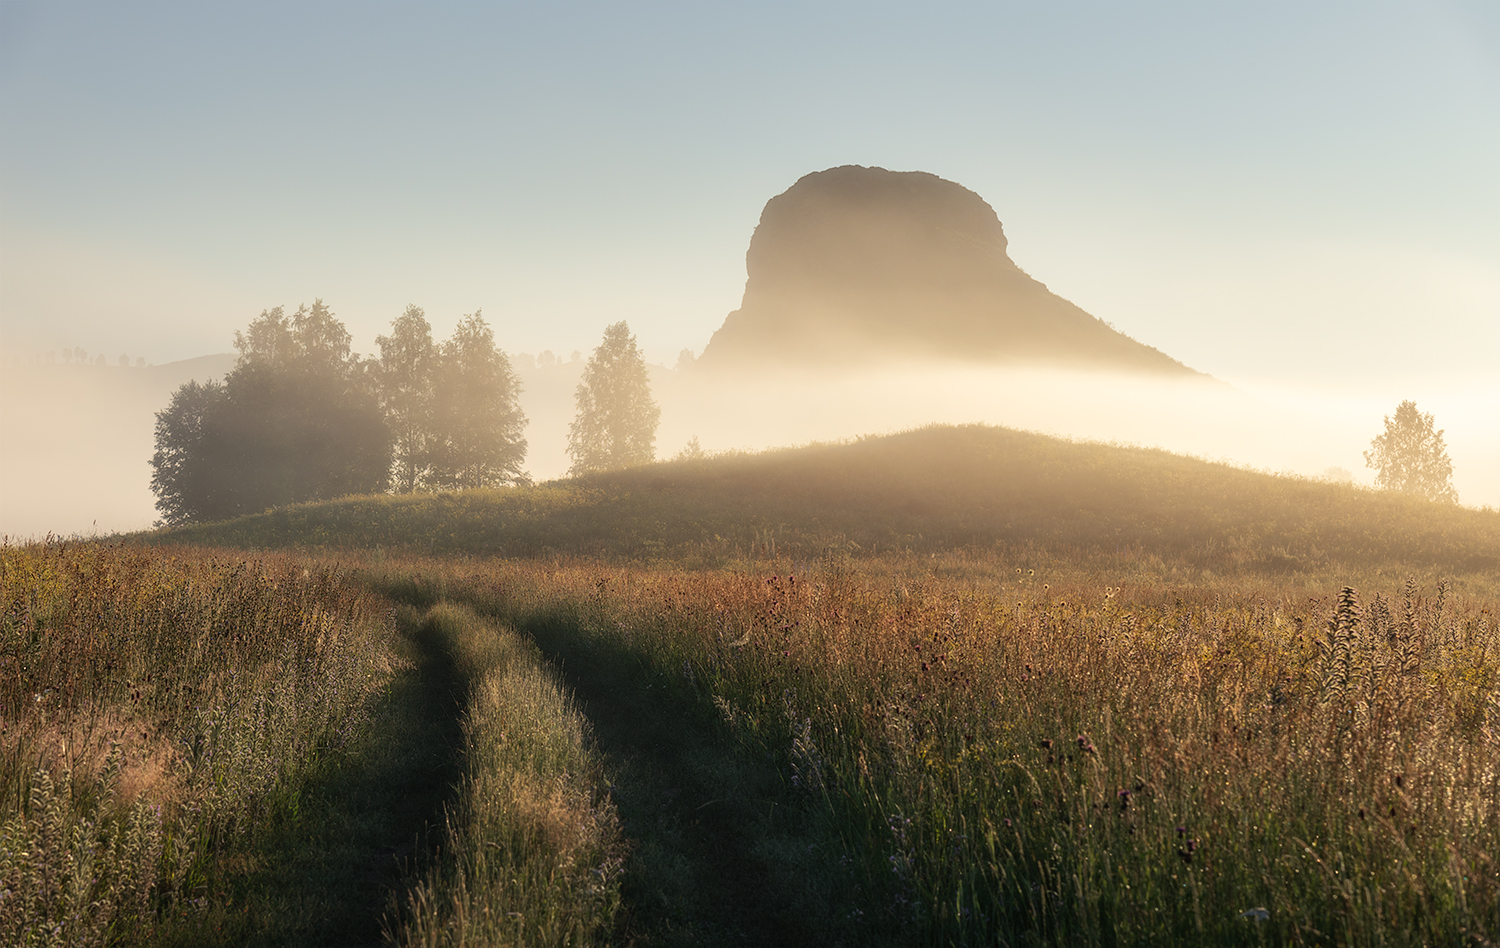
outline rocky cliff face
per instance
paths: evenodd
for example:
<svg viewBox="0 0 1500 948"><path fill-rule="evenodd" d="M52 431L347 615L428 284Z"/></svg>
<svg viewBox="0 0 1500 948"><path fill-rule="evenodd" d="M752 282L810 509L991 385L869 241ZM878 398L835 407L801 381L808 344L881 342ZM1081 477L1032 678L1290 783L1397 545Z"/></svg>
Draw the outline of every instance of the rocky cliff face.
<svg viewBox="0 0 1500 948"><path fill-rule="evenodd" d="M1196 374L1175 360L1116 331L1027 276L1008 256L1006 238L996 212L974 192L931 174L848 165L807 175L766 205L747 252L748 278L742 304L713 336L699 364L719 368L783 365L857 365L915 359L1003 363L1039 363L1182 375Z"/></svg>

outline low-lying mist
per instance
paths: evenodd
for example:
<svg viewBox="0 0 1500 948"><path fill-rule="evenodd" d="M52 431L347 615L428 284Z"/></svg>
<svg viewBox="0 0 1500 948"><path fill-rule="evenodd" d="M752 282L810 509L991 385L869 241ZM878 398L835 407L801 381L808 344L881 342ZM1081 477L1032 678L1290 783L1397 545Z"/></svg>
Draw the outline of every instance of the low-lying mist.
<svg viewBox="0 0 1500 948"><path fill-rule="evenodd" d="M730 382L695 377L693 373L660 373L656 396L663 409L657 454L669 459L696 436L705 451L752 449L889 432L936 422L996 424L1077 439L1161 447L1171 451L1276 472L1373 484L1374 472L1366 468L1362 454L1403 398L1414 398L1445 432L1460 501L1469 507L1500 504L1500 383L1428 385L1413 393L1391 384L1362 389L1271 381L1226 382L1049 369L925 365L822 378L790 373L768 373ZM538 478L566 471L565 439L559 438L555 447L534 441L529 465Z"/></svg>
<svg viewBox="0 0 1500 948"><path fill-rule="evenodd" d="M936 422L997 424L1072 438L1151 446L1270 471L1374 482L1361 456L1401 399L1412 398L1444 430L1461 504L1500 506L1500 380L1449 380L1413 387L1377 381L1361 387L1273 381L1166 380L1061 370L928 365L825 377L805 372L768 372L724 380L699 372L651 367L652 388L662 410L656 450L664 460L679 453L695 436L704 451L751 450L885 433ZM216 357L150 369L80 366L37 367L0 373L0 436L6 449L0 467L0 531L13 539L136 530L157 519L149 486L154 416L183 380L223 374L233 357ZM537 481L564 476L570 463L565 448L582 361L521 370L523 407L529 419L526 468Z"/></svg>
<svg viewBox="0 0 1500 948"><path fill-rule="evenodd" d="M0 490L0 534L15 539L101 534L146 528L157 518L150 486L155 413L166 406L175 389L188 380L221 377L234 363L233 355L217 355L143 368L87 364L9 366L0 370Z"/></svg>

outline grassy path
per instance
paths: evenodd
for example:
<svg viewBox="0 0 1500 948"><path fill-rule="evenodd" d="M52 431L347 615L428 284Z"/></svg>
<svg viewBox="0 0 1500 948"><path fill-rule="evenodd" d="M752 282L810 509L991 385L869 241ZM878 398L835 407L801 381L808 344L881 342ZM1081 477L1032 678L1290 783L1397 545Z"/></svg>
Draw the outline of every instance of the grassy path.
<svg viewBox="0 0 1500 948"><path fill-rule="evenodd" d="M613 796L632 849L624 879L625 920L620 940L635 946L762 946L835 945L846 943L838 909L847 883L838 870L838 856L816 841L803 802L790 796L775 760L752 760L717 721L675 683L645 667L638 656L590 641L569 628L542 622L527 630L558 667L592 723L615 783Z"/></svg>
<svg viewBox="0 0 1500 948"><path fill-rule="evenodd" d="M376 710L365 739L343 766L310 791L301 819L262 845L233 884L230 903L205 916L169 925L160 943L172 945L323 946L373 946L382 944L382 921L392 897L404 892L408 871L427 858L428 839L441 825L444 805L460 775L459 749L462 739L458 716L464 702L464 683L450 657L433 634L415 621L405 622L408 667L399 670Z"/></svg>

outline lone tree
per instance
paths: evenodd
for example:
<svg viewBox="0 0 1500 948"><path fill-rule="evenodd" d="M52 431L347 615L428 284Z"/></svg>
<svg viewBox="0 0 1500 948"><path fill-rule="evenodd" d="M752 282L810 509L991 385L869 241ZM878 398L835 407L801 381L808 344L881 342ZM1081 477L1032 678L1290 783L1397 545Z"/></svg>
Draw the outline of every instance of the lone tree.
<svg viewBox="0 0 1500 948"><path fill-rule="evenodd" d="M1383 489L1393 490L1434 501L1457 504L1457 494L1451 482L1452 464L1447 454L1442 430L1434 430L1433 415L1419 412L1414 402L1407 399L1399 405L1394 415L1384 417L1385 432L1372 440L1370 450L1363 453L1367 466L1377 470L1376 484Z"/></svg>
<svg viewBox="0 0 1500 948"><path fill-rule="evenodd" d="M519 405L520 383L506 355L497 346L491 329L478 311L461 319L452 337L439 347L433 371L432 424L430 456L432 481L441 486L465 488L528 482L529 478L520 468L528 445L523 436L526 420Z"/></svg>
<svg viewBox="0 0 1500 948"><path fill-rule="evenodd" d="M568 452L573 461L569 474L576 475L647 463L655 458L655 438L660 416L660 409L651 397L649 380L643 356L625 321L607 326L601 343L594 351L583 371L582 379L575 392L577 415L569 430Z"/></svg>

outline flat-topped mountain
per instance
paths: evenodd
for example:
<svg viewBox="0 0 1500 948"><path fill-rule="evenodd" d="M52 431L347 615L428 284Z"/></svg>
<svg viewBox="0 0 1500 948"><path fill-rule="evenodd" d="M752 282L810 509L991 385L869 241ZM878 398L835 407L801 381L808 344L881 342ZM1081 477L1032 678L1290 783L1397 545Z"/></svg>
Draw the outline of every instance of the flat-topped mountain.
<svg viewBox="0 0 1500 948"><path fill-rule="evenodd" d="M729 315L703 352L702 365L717 368L810 364L853 365L916 359L945 359L997 363L1036 363L1163 374L1197 375L1161 352L1123 335L1030 277L1010 259L1001 222L989 204L968 188L925 172L895 172L876 167L844 166L806 175L766 205L747 252L747 283L741 307Z"/></svg>

